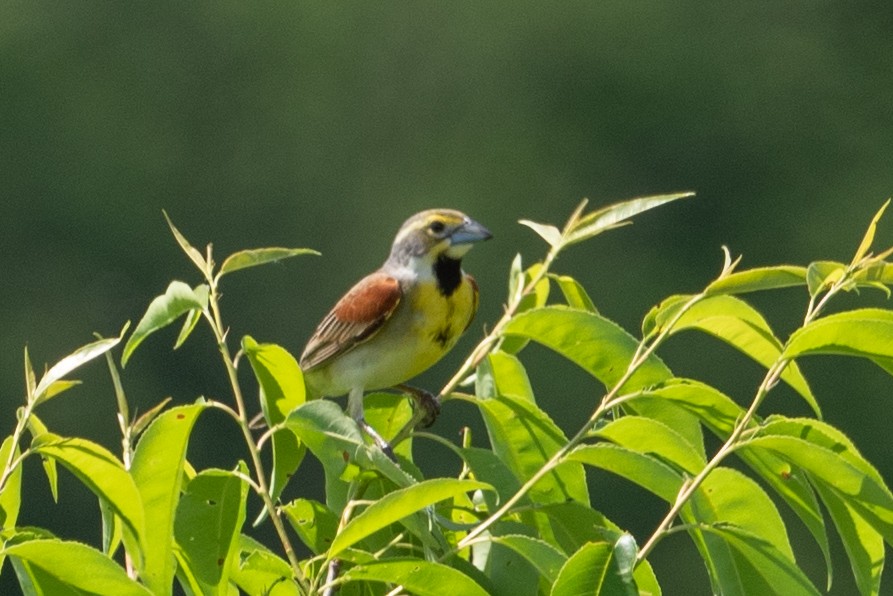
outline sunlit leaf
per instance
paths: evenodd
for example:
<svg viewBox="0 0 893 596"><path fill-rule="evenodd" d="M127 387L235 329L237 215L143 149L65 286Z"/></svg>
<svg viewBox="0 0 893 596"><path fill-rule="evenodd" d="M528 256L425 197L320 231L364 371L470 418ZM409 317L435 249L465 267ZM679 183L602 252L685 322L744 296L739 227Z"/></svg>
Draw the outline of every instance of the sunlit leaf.
<svg viewBox="0 0 893 596"><path fill-rule="evenodd" d="M860 593L864 596L879 594L879 590L885 558L885 548L883 536L878 532L843 498L824 484L817 483L816 488L832 519L847 553L855 581Z"/></svg>
<svg viewBox="0 0 893 596"><path fill-rule="evenodd" d="M149 596L151 592L128 576L125 570L102 553L84 544L54 539L36 539L5 546L0 553L13 558L16 571L22 581L22 573L28 574L33 594L59 594L60 587L69 593L92 594L112 594L123 596Z"/></svg>
<svg viewBox="0 0 893 596"><path fill-rule="evenodd" d="M619 554L615 549L615 545L607 542L594 542L586 545L580 549L569 558L561 570L551 592L551 596L579 596L584 594L606 596L638 596L639 594L631 575L627 573L622 573L618 565Z"/></svg>
<svg viewBox="0 0 893 596"><path fill-rule="evenodd" d="M260 403L267 425L271 428L281 423L292 410L307 400L303 374L295 358L283 348L277 345L268 343L260 344L249 336L245 336L242 341L243 350L248 358L259 385L260 395ZM294 433L287 429L281 429L272 435L273 457L273 468L271 478L270 492L274 501L278 499L288 481L295 472L303 459L305 449L300 443ZM265 508L258 519L259 521L268 513Z"/></svg>
<svg viewBox="0 0 893 596"><path fill-rule="evenodd" d="M547 302L550 294L551 286L549 278L545 276L533 285L528 294L520 298L514 311L516 315L520 313L544 306ZM535 277L542 271L542 263L536 263L523 272L519 270L510 278L509 293L509 299L513 302L515 294L521 292L529 287ZM515 354L521 351L528 343L527 338L517 337L504 337L499 346L501 351L511 354ZM520 268L520 254L517 259L518 264Z"/></svg>
<svg viewBox="0 0 893 596"><path fill-rule="evenodd" d="M464 492L483 489L492 490L487 484L478 481L447 478L438 478L424 481L418 484L389 493L355 516L336 536L327 554L332 557L371 534L428 506Z"/></svg>
<svg viewBox="0 0 893 596"><path fill-rule="evenodd" d="M483 415L493 450L522 482L530 478L567 440L560 428L541 410L533 402L506 395L491 398L475 400ZM533 501L540 503L560 502L570 499L585 503L590 501L582 467L573 463L564 463L542 478L530 491L530 496Z"/></svg>
<svg viewBox="0 0 893 596"><path fill-rule="evenodd" d="M44 374L34 391L34 399L39 403L48 399L49 389L71 372L86 363L100 356L117 345L122 338L113 338L101 339L81 347L59 361Z"/></svg>
<svg viewBox="0 0 893 596"><path fill-rule="evenodd" d="M844 274L846 266L842 263L827 261L817 261L810 264L807 269L807 286L811 296L815 296L820 292L826 289L835 282L839 280Z"/></svg>
<svg viewBox="0 0 893 596"><path fill-rule="evenodd" d="M770 542L732 524L716 524L712 526L705 526L703 530L721 537L731 550L735 562L737 577L729 580L743 582L745 594L816 595L820 594L803 572L799 568L794 561L778 551ZM729 587L738 594L739 587Z"/></svg>
<svg viewBox="0 0 893 596"><path fill-rule="evenodd" d="M706 460L685 438L668 426L654 419L637 416L623 416L606 425L593 434L623 447L658 457L662 460L691 475L696 475L706 464Z"/></svg>
<svg viewBox="0 0 893 596"><path fill-rule="evenodd" d="M695 193L689 192L652 196L629 200L611 205L597 210L581 217L566 236L565 244L569 245L592 237L604 231L625 223L633 216L672 201L684 198L693 197Z"/></svg>
<svg viewBox="0 0 893 596"><path fill-rule="evenodd" d="M297 584L292 579L292 571L287 561L276 555L260 543L245 535L240 535L238 543L238 555L234 558L230 573L231 580L246 594L262 594L266 596L297 596L301 594Z"/></svg>
<svg viewBox="0 0 893 596"><path fill-rule="evenodd" d="M173 349L177 349L182 346L191 334L201 319L203 314L201 310L194 309L187 312L180 332L175 342ZM197 290L201 288L207 291L207 286L198 286Z"/></svg>
<svg viewBox="0 0 893 596"><path fill-rule="evenodd" d="M522 399L526 401L535 402L532 388L524 366L516 356L500 351L496 351L491 353L480 363L476 380L476 394L480 397L494 397L500 395L508 395Z"/></svg>
<svg viewBox="0 0 893 596"><path fill-rule="evenodd" d="M102 446L82 438L64 438L49 432L39 435L32 443L32 449L44 457L52 458L71 472L98 497L104 500L114 511L136 541L131 540L127 544L132 556L139 562L141 552L134 550L147 534L143 504L138 490L130 475L117 458ZM142 555L148 555L144 548Z"/></svg>
<svg viewBox="0 0 893 596"><path fill-rule="evenodd" d="M47 477L54 502L58 502L58 478L56 460L52 458L41 458L43 468ZM49 432L46 426L36 415L32 413L28 420L28 427L33 439L35 439ZM6 457L0 457L0 461L6 462Z"/></svg>
<svg viewBox="0 0 893 596"><path fill-rule="evenodd" d="M487 592L477 583L465 574L445 565L414 558L412 559L386 559L379 562L355 565L341 575L347 581L370 581L401 585L406 592L419 596L441 596L445 593L466 596L486 596Z"/></svg>
<svg viewBox="0 0 893 596"><path fill-rule="evenodd" d="M320 253L312 249L300 248L291 248L269 247L265 248L243 250L235 253L226 258L223 262L217 276L218 279L224 275L239 270L274 262L293 257L303 255L319 255Z"/></svg>
<svg viewBox="0 0 893 596"><path fill-rule="evenodd" d="M230 568L237 556L238 537L246 515L245 509L248 486L246 482L231 472L223 470L208 469L202 471L187 484L177 507L175 523L175 537L185 564L193 575L204 595L216 594L224 596L228 593L228 577ZM240 463L240 473L247 474L247 467Z"/></svg>
<svg viewBox="0 0 893 596"><path fill-rule="evenodd" d="M672 334L691 329L701 330L727 343L767 368L773 365L779 358L782 352L782 344L776 337L762 315L747 303L733 296L718 295L705 298L697 302L679 318L671 330ZM782 373L781 378L804 398L817 416L821 417L821 410L806 380L795 363L790 363ZM662 317L657 316L658 323Z"/></svg>
<svg viewBox="0 0 893 596"><path fill-rule="evenodd" d="M135 349L151 334L165 327L183 315L193 310L204 310L207 306L207 291L199 289L194 290L185 283L178 281L173 281L169 285L165 293L153 299L143 317L126 343L122 357L122 366L125 366Z"/></svg>
<svg viewBox="0 0 893 596"><path fill-rule="evenodd" d="M184 252L206 277L210 271L210 266L198 250L193 247L187 240L183 234L176 228L166 211L162 210L163 214L176 240Z"/></svg>
<svg viewBox="0 0 893 596"><path fill-rule="evenodd" d="M867 255L873 243L876 231L877 224L892 200L888 199L876 213L871 221L859 246L852 260L852 264L856 264Z"/></svg>
<svg viewBox="0 0 893 596"><path fill-rule="evenodd" d="M598 313L597 309L584 287L576 280L570 276L562 275L550 275L550 279L554 280L558 285L569 307L594 313Z"/></svg>
<svg viewBox="0 0 893 596"><path fill-rule="evenodd" d="M562 241L562 235L560 230L553 225L543 224L524 219L518 221L518 223L530 228L546 241L550 246L555 247L560 245Z"/></svg>
<svg viewBox="0 0 893 596"><path fill-rule="evenodd" d="M145 562L139 575L151 590L161 594L170 592L174 574L173 548L174 544L174 520L181 487L187 446L192 429L199 414L208 406L204 402L191 405L175 407L161 414L150 424L142 435L135 451L131 471L141 496L147 519L151 520L146 529L145 543Z"/></svg>
<svg viewBox="0 0 893 596"><path fill-rule="evenodd" d="M816 320L799 329L792 335L784 349L784 355L790 359L812 354L834 354L866 357L873 360L893 358L893 311L874 308L865 308L833 314Z"/></svg>
<svg viewBox="0 0 893 596"><path fill-rule="evenodd" d="M766 290L771 290L789 287L803 286L806 282L807 268L799 266L781 265L780 266L764 267L735 272L716 280L708 285L705 291L706 295L729 294L738 294Z"/></svg>
<svg viewBox="0 0 893 596"><path fill-rule="evenodd" d="M21 465L17 465L8 476L0 494L0 529L5 530L15 529L21 505L22 469ZM5 466L10 456L10 452L13 451L13 457L20 456L18 445L14 446L13 437L9 435L0 446L0 466ZM2 567L5 556L0 552L0 567Z"/></svg>
<svg viewBox="0 0 893 596"><path fill-rule="evenodd" d="M683 481L682 475L652 455L642 453L608 443L580 446L573 450L566 458L571 461L576 461L614 473L631 481L668 502L673 503Z"/></svg>

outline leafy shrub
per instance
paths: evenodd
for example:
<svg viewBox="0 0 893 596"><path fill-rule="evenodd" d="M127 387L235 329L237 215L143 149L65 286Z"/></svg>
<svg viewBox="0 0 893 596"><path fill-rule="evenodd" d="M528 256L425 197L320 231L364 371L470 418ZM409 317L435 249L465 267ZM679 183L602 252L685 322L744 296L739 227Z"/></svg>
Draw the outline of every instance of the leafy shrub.
<svg viewBox="0 0 893 596"><path fill-rule="evenodd" d="M123 366L148 335L183 318L179 346L202 320L212 329L232 387L232 403L201 399L194 404L168 407L167 400L133 420L111 352L127 334L90 343L58 362L38 380L25 351L27 401L18 411L17 425L0 449L1 560L9 560L25 593L171 594L176 584L189 594L310 594L340 591L345 594L660 594L660 586L647 558L667 535L688 533L705 565L715 594L815 594L820 592L798 566L778 505L789 509L809 531L825 558L830 582L829 525L843 541L860 594L878 594L886 543L893 543L893 493L846 435L821 419L821 408L796 362L805 355L842 354L866 358L893 374L893 310L868 308L825 314L828 303L841 293L872 286L889 294L893 268L884 261L893 251L870 253L880 209L851 262L769 267L739 271L728 253L720 275L698 294L670 296L646 314L639 339L599 313L584 288L575 279L552 272L555 259L565 249L628 221L631 216L690 194L641 198L587 213L583 202L562 228L522 220L549 244L545 259L525 269L519 257L512 263L505 312L440 393L443 401L461 400L477 406L489 434L489 447L414 430L421 417L401 396L379 393L367 397L370 422L394 442L399 465L367 442L351 419L332 401L306 401L300 367L286 349L244 337L235 356L219 307L221 280L239 270L313 251L276 248L241 251L215 266L210 248L202 255L170 224L176 240L204 277L196 288L176 280L152 302L123 347ZM58 538L48 529L18 526L24 462L39 455L55 496L59 464L97 495L103 516L103 542L96 547ZM75 383L66 378L79 367L104 354L115 385L123 447L120 457L86 438L57 436L42 423L36 412ZM700 380L676 377L656 354L667 339L685 330L701 331L729 344L763 366L766 374L745 407ZM587 421L568 437L538 405L519 355L530 341L544 345L585 370L606 387ZM631 536L592 505L585 474L588 466L614 473L667 502L667 513L650 536ZM231 469L194 470L185 458L193 424L210 407L224 411L241 430L251 461L234 463ZM782 341L742 294L803 286L807 300L803 325ZM444 443L464 464L458 477L425 478L413 462L414 441ZM319 459L325 472L325 503L303 498L280 503L283 489L307 457ZM793 418L765 412L768 396L779 382L791 386L815 415ZM258 383L264 429L256 430L236 370L240 358L249 362ZM272 548L251 537L247 506L250 492L264 503L257 522L272 524L280 543ZM705 432L718 438L716 451L705 449ZM272 449L272 469L264 468L262 450Z"/></svg>

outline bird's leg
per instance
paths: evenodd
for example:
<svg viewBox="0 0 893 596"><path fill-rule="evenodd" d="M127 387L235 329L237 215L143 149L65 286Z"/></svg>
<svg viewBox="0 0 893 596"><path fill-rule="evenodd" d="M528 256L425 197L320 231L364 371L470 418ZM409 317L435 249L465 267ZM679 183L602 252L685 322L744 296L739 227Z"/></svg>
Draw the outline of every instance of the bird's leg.
<svg viewBox="0 0 893 596"><path fill-rule="evenodd" d="M351 389L348 398L348 411L350 416L355 420L359 427L371 437L375 443L385 454L388 458L397 464L397 459L391 445L365 420L363 400L363 389Z"/></svg>
<svg viewBox="0 0 893 596"><path fill-rule="evenodd" d="M413 399L416 405L424 410L425 416L419 423L420 428L428 428L435 422L441 410L440 400L434 395L428 391L405 384L396 385L396 388L409 394Z"/></svg>

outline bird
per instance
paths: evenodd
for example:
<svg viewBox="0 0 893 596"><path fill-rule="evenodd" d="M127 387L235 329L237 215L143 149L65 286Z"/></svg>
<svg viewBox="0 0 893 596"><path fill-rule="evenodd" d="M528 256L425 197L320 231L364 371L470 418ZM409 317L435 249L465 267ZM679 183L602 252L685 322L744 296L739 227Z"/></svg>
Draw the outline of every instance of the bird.
<svg viewBox="0 0 893 596"><path fill-rule="evenodd" d="M352 286L321 321L308 341L299 362L310 397L336 397L348 394L347 412L391 460L396 461L391 445L365 419L363 398L366 391L394 388L406 390L426 411L426 422L430 424L439 412L439 401L430 393L407 386L406 382L429 368L451 350L472 321L478 307L479 291L475 279L462 270L462 259L474 244L493 237L488 229L460 211L449 209L429 209L409 217L398 230L384 265Z"/></svg>

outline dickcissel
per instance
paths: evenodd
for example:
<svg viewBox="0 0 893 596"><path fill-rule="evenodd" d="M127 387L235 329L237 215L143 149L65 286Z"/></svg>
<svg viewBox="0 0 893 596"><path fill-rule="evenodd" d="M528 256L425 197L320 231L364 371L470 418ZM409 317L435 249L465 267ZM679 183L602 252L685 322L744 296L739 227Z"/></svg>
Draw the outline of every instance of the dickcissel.
<svg viewBox="0 0 893 596"><path fill-rule="evenodd" d="M461 260L474 243L491 238L491 233L483 226L459 211L443 209L421 211L408 219L398 231L388 258L380 268L355 284L321 321L304 349L300 362L310 396L333 397L348 394L348 413L388 456L395 459L390 446L364 419L363 397L365 391L397 387L429 368L449 351L472 321L478 306L478 289L475 280L461 269ZM440 407L431 395L420 391L410 391L432 420Z"/></svg>

